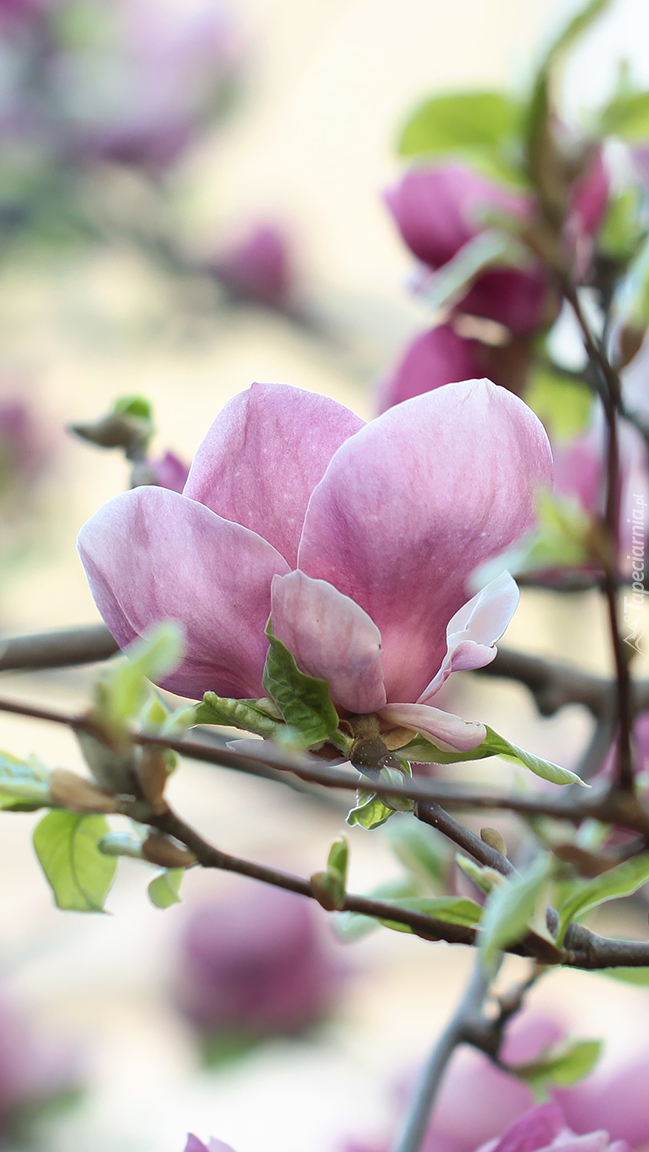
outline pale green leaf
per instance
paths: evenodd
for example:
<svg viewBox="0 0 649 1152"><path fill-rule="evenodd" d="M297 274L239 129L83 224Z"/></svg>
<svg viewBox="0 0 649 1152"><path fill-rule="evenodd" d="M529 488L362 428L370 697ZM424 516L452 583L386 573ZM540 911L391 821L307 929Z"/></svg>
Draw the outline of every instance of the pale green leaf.
<svg viewBox="0 0 649 1152"><path fill-rule="evenodd" d="M556 784L564 785L576 783L585 784L576 774L539 756L528 752L511 743L486 725L487 737L477 748L468 753L458 753L440 749L420 733L408 744L398 750L398 755L412 762L429 762L445 764L466 761L474 761L493 756L498 756L506 760L527 768L537 775Z"/></svg>
<svg viewBox="0 0 649 1152"><path fill-rule="evenodd" d="M620 967L597 969L598 974L613 978L623 982L641 986L645 986L649 985L649 967L630 967L620 966Z"/></svg>
<svg viewBox="0 0 649 1152"><path fill-rule="evenodd" d="M84 912L101 912L108 892L114 879L117 864L116 860L105 855L99 850L98 843L110 831L104 816L75 814L66 810L56 810L48 813L37 826L34 832L34 847L40 863L54 894L56 903L59 908Z"/></svg>
<svg viewBox="0 0 649 1152"><path fill-rule="evenodd" d="M373 792L359 788L357 795L357 805L351 809L346 818L349 825L359 825L369 830L381 826L394 814L394 809L389 807Z"/></svg>
<svg viewBox="0 0 649 1152"><path fill-rule="evenodd" d="M560 909L560 942L569 922L577 917L581 917L595 907L607 901L631 895L649 880L649 853L644 853L626 861L579 885Z"/></svg>
<svg viewBox="0 0 649 1152"><path fill-rule="evenodd" d="M399 145L399 152L404 156L430 155L479 146L495 149L504 142L515 136L520 124L520 110L518 105L504 94L497 92L471 92L437 96L428 100L417 109L404 127Z"/></svg>
<svg viewBox="0 0 649 1152"><path fill-rule="evenodd" d="M449 849L447 841L434 829L426 826L411 817L405 817L386 825L386 832L391 848L404 865L414 874L429 884L437 885L445 880L449 861Z"/></svg>
<svg viewBox="0 0 649 1152"><path fill-rule="evenodd" d="M273 738L280 728L284 727L282 720L271 714L257 700L240 700L220 697L212 692L205 692L202 703L195 707L195 724L212 724L229 726L254 733L265 738Z"/></svg>
<svg viewBox="0 0 649 1152"><path fill-rule="evenodd" d="M380 928L380 920L355 912L340 912L334 919L334 929L338 937L346 942L352 942ZM400 879L393 881L389 881L375 888L368 894L370 898L383 901L392 899L396 903L400 903L405 898L419 894L411 880Z"/></svg>
<svg viewBox="0 0 649 1152"><path fill-rule="evenodd" d="M20 759L6 752L0 752L0 809L15 811L33 811L51 804L48 785L48 771L35 755L25 760Z"/></svg>
<svg viewBox="0 0 649 1152"><path fill-rule="evenodd" d="M576 1042L547 1053L538 1060L526 1065L517 1065L512 1070L518 1077L527 1081L536 1089L552 1084L561 1087L568 1087L590 1074L600 1057L603 1046L602 1041L591 1040Z"/></svg>
<svg viewBox="0 0 649 1152"><path fill-rule="evenodd" d="M339 718L334 705L329 696L327 682L307 676L300 672L292 655L282 642L275 637L270 619L266 631L269 641L269 647L263 675L263 686L280 711L287 724L301 734L303 745L307 747L323 743L338 728Z"/></svg>
<svg viewBox="0 0 649 1152"><path fill-rule="evenodd" d="M156 625L145 636L126 648L123 658L117 660L104 671L98 684L98 702L100 707L106 710L110 722L119 727L141 710L150 691L149 680L158 681L171 673L181 661L184 647L183 630L177 622L169 620Z"/></svg>
<svg viewBox="0 0 649 1152"><path fill-rule="evenodd" d="M181 903L182 899L179 894L184 873L184 869L168 869L151 881L148 887L148 894L152 904L159 909L165 909L177 903Z"/></svg>
<svg viewBox="0 0 649 1152"><path fill-rule="evenodd" d="M592 391L583 383L552 369L540 366L533 369L530 375L525 394L526 403L541 419L553 440L570 440L586 429L592 414L594 400Z"/></svg>
<svg viewBox="0 0 649 1152"><path fill-rule="evenodd" d="M598 133L603 136L616 135L632 142L638 142L645 141L649 135L649 91L618 95L603 108L599 116Z"/></svg>
<svg viewBox="0 0 649 1152"><path fill-rule="evenodd" d="M485 966L490 967L498 952L523 939L529 930L530 923L535 912L539 895L546 888L552 867L551 857L541 855L528 870L508 880L504 884L494 887L487 900L483 914L479 944Z"/></svg>

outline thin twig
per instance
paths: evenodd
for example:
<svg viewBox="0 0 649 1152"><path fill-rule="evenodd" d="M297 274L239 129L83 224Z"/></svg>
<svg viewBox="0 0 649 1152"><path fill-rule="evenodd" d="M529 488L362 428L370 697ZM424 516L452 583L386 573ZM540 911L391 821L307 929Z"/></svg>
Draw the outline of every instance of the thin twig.
<svg viewBox="0 0 649 1152"><path fill-rule="evenodd" d="M419 1084L408 1111L403 1129L395 1145L395 1152L419 1152L424 1139L434 1101L450 1060L456 1048L466 1040L468 1028L480 1009L489 989L489 981L486 977L481 959L477 957L472 974L463 996L451 1020L437 1041L423 1070Z"/></svg>

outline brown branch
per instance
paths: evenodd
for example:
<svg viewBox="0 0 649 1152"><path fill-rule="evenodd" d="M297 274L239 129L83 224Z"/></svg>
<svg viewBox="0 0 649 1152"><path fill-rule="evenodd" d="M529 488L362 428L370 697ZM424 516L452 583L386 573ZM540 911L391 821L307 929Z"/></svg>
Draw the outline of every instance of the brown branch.
<svg viewBox="0 0 649 1152"><path fill-rule="evenodd" d="M106 660L118 650L118 646L106 627L101 624L53 632L4 638L0 640L0 671L27 669L37 669L74 666Z"/></svg>

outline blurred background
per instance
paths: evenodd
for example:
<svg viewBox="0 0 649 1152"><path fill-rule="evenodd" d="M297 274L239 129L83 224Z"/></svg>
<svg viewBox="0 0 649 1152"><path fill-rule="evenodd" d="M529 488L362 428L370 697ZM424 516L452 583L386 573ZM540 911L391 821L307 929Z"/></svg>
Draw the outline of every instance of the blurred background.
<svg viewBox="0 0 649 1152"><path fill-rule="evenodd" d="M522 87L547 40L575 6L565 0L466 0L458 5L432 0L28 0L0 0L0 631L10 634L96 622L98 617L74 548L77 530L98 505L129 484L129 469L120 452L103 452L66 432L68 424L92 424L122 395L145 395L154 407L153 467L169 452L187 464L223 402L254 381L280 381L327 393L369 419L376 411L377 388L424 319L407 289L413 264L382 198L401 171L394 143L411 108L427 96L452 89ZM360 942L341 944L318 908L308 917L297 898L271 912L265 943L262 905L237 914L232 904L260 897L250 882L191 871L184 884L184 903L159 911L146 898L150 869L136 861L123 861L106 917L55 911L31 848L32 814L0 816L0 1139L3 1147L66 1152L181 1152L188 1130L226 1140L239 1152L337 1152L386 1148L402 1088L451 1010L472 959L463 951L380 930ZM172 779L171 798L185 817L226 850L308 875L322 867L330 842L344 828L344 807L250 778L186 762ZM649 991L577 972L552 974L532 995L538 1010L558 1007L578 1036L605 1036L607 1062L643 1045L649 1023ZM597 595L527 589L506 641L521 650L567 656L591 670L608 669L607 635ZM468 680L454 690L453 709L479 717L536 752L574 766L589 738L590 720L575 706L544 722L521 687ZM566 72L566 103L574 115L605 98L621 56L629 59L640 85L649 87L649 11L644 0L619 0L583 42ZM67 730L0 714L0 748L75 769L81 755ZM2 676L2 694L74 709L86 700L92 669ZM384 834L352 829L351 889L366 892L400 874ZM641 933L647 913L620 911L615 931ZM286 954L278 955L273 925L286 922ZM510 780L508 768L490 763L491 778ZM260 936L247 939L250 922L260 925Z"/></svg>

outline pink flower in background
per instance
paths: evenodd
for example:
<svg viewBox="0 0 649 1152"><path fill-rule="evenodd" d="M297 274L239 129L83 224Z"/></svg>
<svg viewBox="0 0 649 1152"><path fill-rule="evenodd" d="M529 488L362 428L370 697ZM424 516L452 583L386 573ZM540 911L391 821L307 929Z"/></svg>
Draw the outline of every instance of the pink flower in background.
<svg viewBox="0 0 649 1152"><path fill-rule="evenodd" d="M297 1033L324 1018L335 1002L345 970L321 935L317 909L299 895L278 889L246 889L245 894L220 899L204 905L188 919L181 939L175 998L183 1014L202 1034L212 1037L242 1036L255 1040L266 1036Z"/></svg>
<svg viewBox="0 0 649 1152"><path fill-rule="evenodd" d="M533 214L533 201L529 197L506 190L466 167L455 163L410 170L396 188L389 191L386 198L405 242L416 257L432 271L436 271L459 253L463 247L488 229L497 227L497 217L506 217L518 224L526 223ZM493 267L479 275L462 298L453 305L456 311L491 320L503 325L515 336L529 335L552 320L557 310L547 275L540 267L530 263L529 268Z"/></svg>
<svg viewBox="0 0 649 1152"><path fill-rule="evenodd" d="M49 75L59 119L57 130L67 140L65 151L88 161L99 157L158 171L173 163L193 140L201 123L214 118L215 107L231 84L239 63L232 22L223 5L215 0L118 0L89 26L95 31L82 43L60 44L49 60ZM95 5L87 6L92 18Z"/></svg>
<svg viewBox="0 0 649 1152"><path fill-rule="evenodd" d="M568 1090L558 1090L556 1094L570 1126L578 1133L583 1133L595 1128L606 1129L614 1139L625 1141L633 1149L645 1149L649 1144L649 1110L647 1106L647 1085L649 1081L649 1050L612 1070L597 1071Z"/></svg>
<svg viewBox="0 0 649 1152"><path fill-rule="evenodd" d="M458 335L450 325L443 324L415 338L392 374L385 380L380 388L377 408L380 413L403 401L453 382L478 377L481 373L481 356L482 346L476 340L468 340Z"/></svg>
<svg viewBox="0 0 649 1152"><path fill-rule="evenodd" d="M606 461L606 441L603 420L598 418L590 430L571 442L557 445L554 450L555 470L555 490L564 496L575 498L590 516L601 517L604 513L604 504ZM621 487L618 525L619 537L619 562L621 571L626 575L631 574L635 568L633 549L637 542L637 532L634 540L634 527L640 519L646 531L647 517L649 506L649 460L645 443L640 433L626 421L619 421L621 471Z"/></svg>
<svg viewBox="0 0 649 1152"><path fill-rule="evenodd" d="M37 415L34 407L23 399L7 395L0 398L0 498L20 494L21 499L27 495L52 460L53 444L43 422Z"/></svg>
<svg viewBox="0 0 649 1152"><path fill-rule="evenodd" d="M606 1131L595 1131L590 1124L588 1131L580 1136L571 1131L557 1102L549 1102L530 1109L510 1126L500 1138L489 1141L477 1152L544 1152L552 1150L556 1152L601 1152L629 1152L625 1142L612 1140Z"/></svg>
<svg viewBox="0 0 649 1152"><path fill-rule="evenodd" d="M0 1139L16 1119L29 1119L30 1112L45 1103L73 1090L78 1090L81 1082L81 1053L71 1044L41 1035L27 1015L16 1007L4 990L0 995Z"/></svg>
<svg viewBox="0 0 649 1152"><path fill-rule="evenodd" d="M148 460L147 464L155 477L155 482L162 487L179 493L183 491L189 472L189 467L177 456L173 452L167 451L165 455L158 460Z"/></svg>
<svg viewBox="0 0 649 1152"><path fill-rule="evenodd" d="M293 280L293 272L287 239L277 227L269 225L258 225L239 243L228 249L220 256L213 260L211 267L223 284L236 296L252 302L275 307L285 306L289 301Z"/></svg>
<svg viewBox="0 0 649 1152"><path fill-rule="evenodd" d="M452 747L469 751L484 740L484 728L430 707L429 701L452 671L488 664L517 603L517 588L506 572L466 605L465 583L475 566L516 542L534 522L535 491L551 481L551 454L541 423L518 398L488 382L476 380L448 386L398 405L367 425L347 409L327 398L282 385L257 385L232 399L217 418L197 454L182 496L158 487L139 488L110 500L80 531L79 549L96 603L121 647L159 620L172 617L184 625L187 646L184 662L165 684L173 691L195 698L207 690L243 698L260 697L267 644L264 629L271 608L275 631L306 674L327 680L340 711L378 712L389 725L415 727Z"/></svg>
<svg viewBox="0 0 649 1152"><path fill-rule="evenodd" d="M233 1152L233 1149L228 1145L214 1138L210 1138L206 1145L193 1134L189 1134L185 1147L184 1152Z"/></svg>

